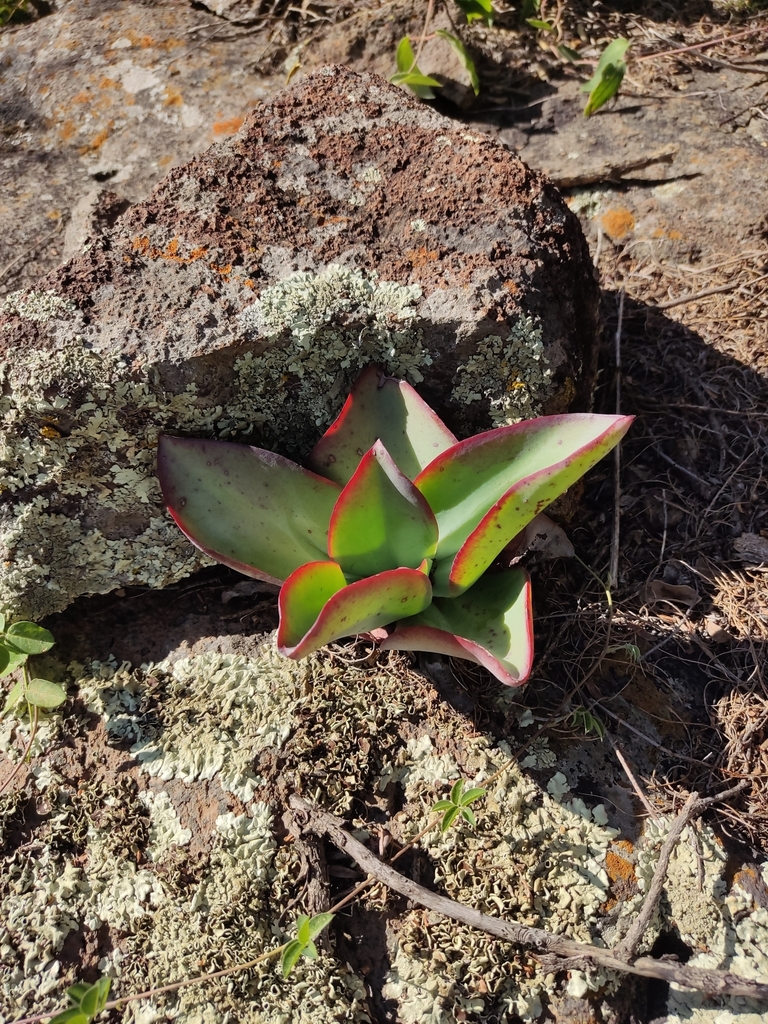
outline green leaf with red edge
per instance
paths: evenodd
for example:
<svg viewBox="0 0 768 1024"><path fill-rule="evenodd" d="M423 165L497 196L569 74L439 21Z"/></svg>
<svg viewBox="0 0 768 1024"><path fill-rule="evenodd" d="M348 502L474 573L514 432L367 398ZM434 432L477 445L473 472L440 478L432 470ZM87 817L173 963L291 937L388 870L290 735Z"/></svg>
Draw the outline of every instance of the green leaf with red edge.
<svg viewBox="0 0 768 1024"><path fill-rule="evenodd" d="M165 435L160 438L158 454L158 475L166 504L178 526L194 544L215 559L251 577L279 584L302 564L327 557L327 532L331 514L341 487L276 454L257 448L227 442L178 438Z"/></svg>
<svg viewBox="0 0 768 1024"><path fill-rule="evenodd" d="M346 574L357 577L370 576L388 569L403 567L417 568L424 559L433 559L437 545L438 529L436 520L424 497L399 469L381 441L377 441L360 462L358 468L339 496L331 516L328 537L328 553L342 568Z"/></svg>
<svg viewBox="0 0 768 1024"><path fill-rule="evenodd" d="M340 567L334 562L315 562L298 568L284 583L279 596L280 619L277 640L279 653L295 659L302 658L333 640L369 631L423 611L429 604L432 592L425 564L419 569L401 568L387 571L347 585Z"/></svg>
<svg viewBox="0 0 768 1024"><path fill-rule="evenodd" d="M529 522L593 466L619 442L634 417L585 414L566 414L535 419L473 436L439 455L414 481L436 515L440 533L433 582L436 596L456 596L470 587L492 563L499 553Z"/></svg>
<svg viewBox="0 0 768 1024"><path fill-rule="evenodd" d="M530 580L525 570L513 569L503 572L484 576L467 592L454 599L435 598L428 608L411 619L398 622L394 630L381 644L381 649L423 651L444 654L472 661L483 666L503 683L513 686L523 684L530 672L533 655L533 641Z"/></svg>
<svg viewBox="0 0 768 1024"><path fill-rule="evenodd" d="M378 439L382 442L403 474L411 480L440 454L456 444L457 440L434 412L408 383L385 376L376 366L372 365L365 369L357 380L340 414L310 453L306 461L309 469L342 485L346 485L355 472L362 457Z"/></svg>

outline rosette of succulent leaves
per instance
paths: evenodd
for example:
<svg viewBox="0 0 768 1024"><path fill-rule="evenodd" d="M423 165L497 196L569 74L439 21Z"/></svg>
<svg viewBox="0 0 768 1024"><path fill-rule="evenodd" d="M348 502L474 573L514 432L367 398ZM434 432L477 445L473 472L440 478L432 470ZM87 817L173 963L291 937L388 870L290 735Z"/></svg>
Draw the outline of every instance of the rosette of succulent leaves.
<svg viewBox="0 0 768 1024"><path fill-rule="evenodd" d="M633 417L586 414L552 415L490 430L459 441L408 383L388 377L371 365L358 378L338 418L310 452L304 468L275 453L237 443L162 436L159 443L158 473L166 505L180 528L195 545L215 559L251 577L280 585L277 645L282 654L298 660L335 639L369 633L385 649L434 652L478 662L504 684L519 685L529 676L533 657L530 579L526 570L514 564L522 535L539 514L620 441Z"/></svg>

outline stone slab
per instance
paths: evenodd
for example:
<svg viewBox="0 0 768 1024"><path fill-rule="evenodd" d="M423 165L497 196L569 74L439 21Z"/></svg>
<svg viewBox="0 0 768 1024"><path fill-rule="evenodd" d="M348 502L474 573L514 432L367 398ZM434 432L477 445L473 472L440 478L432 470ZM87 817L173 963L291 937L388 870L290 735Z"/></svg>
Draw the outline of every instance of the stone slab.
<svg viewBox="0 0 768 1024"><path fill-rule="evenodd" d="M16 614L38 617L66 606L74 597L132 584L162 586L204 564L162 511L154 470L156 437L162 431L245 440L300 457L331 421L361 367L373 361L415 383L459 435L521 417L588 405L594 367L597 287L581 229L553 187L496 141L450 122L378 77L328 66L251 114L241 131L168 175L153 193L30 292L7 297L0 326L3 383L2 576L0 603Z"/></svg>

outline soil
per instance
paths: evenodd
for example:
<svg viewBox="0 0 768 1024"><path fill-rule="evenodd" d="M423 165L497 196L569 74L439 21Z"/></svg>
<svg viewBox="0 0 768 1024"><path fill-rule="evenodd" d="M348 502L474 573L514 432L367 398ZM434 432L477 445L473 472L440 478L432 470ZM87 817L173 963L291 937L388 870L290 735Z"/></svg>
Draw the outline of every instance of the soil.
<svg viewBox="0 0 768 1024"><path fill-rule="evenodd" d="M519 14L507 4L492 30L474 26L465 33L480 74L481 94L468 108L436 99L440 112L501 138L533 168L549 175L579 216L601 279L603 329L597 411L634 413L636 421L622 448L619 471L607 460L589 475L582 502L568 527L580 559L542 563L533 570L537 661L521 697L555 750L589 748L576 795L612 805L628 843L639 834L644 811L615 757L616 745L627 752L642 789L656 810L672 813L689 790L711 795L747 778L751 788L707 815L728 848L731 878L768 858L768 171L768 16L754 4L595 3L541 4L555 21L557 39L593 60L607 40L623 33L633 42L628 73L618 98L587 120L578 86L587 76L555 55L547 37L520 26ZM249 27L228 25L198 5L158 4L141 16L166 19L168 39L206 25L193 57L198 67L220 66L217 90L232 89L234 117L245 112L248 88L267 96L299 63L298 75L330 59L391 75L394 45L406 30L418 35L425 4L371 1L344 8L345 17L327 25L328 5L312 4L317 20L280 9ZM245 652L276 623L275 597L268 593L221 598L240 578L217 568L159 594L139 589L81 601L45 623L57 637L60 662L113 657L137 664L211 650ZM63 228L101 175L92 155L39 141L60 129L64 112L39 113L28 94L7 93L2 98L4 146L15 198L1 210L9 249L0 258L0 291L28 287L61 260ZM438 752L456 742L445 723L459 719L465 734L507 735L511 723L500 720L487 677L465 665L432 660L408 677L433 719ZM394 900L385 909L356 909L337 938L337 954L370 980L375 1020L397 1021L396 1008L382 993L385 924L402 910ZM86 739L77 735L57 753L59 771L74 778L98 762L99 772L137 774L121 753L108 746L94 721ZM87 230L144 196L170 163L140 163L121 183L116 173ZM666 994L656 987L624 988L599 1012L617 1024L663 1018ZM212 782L200 806L179 810L183 825L236 806ZM581 708L600 721L607 737L598 754L564 713ZM174 164L201 149L207 128L174 126ZM400 807L370 791L352 795L373 821L383 822ZM27 842L41 819L32 799L20 805L11 842ZM559 1022L585 1019L585 1002L554 995L550 1010ZM613 900L633 893L634 877L613 853ZM331 892L349 888L349 861L329 870ZM671 932L659 939L653 955L688 953ZM278 790L286 764L259 765ZM104 937L76 954L96 964ZM98 31L108 32L114 5L103 3ZM55 218L42 208L56 178ZM609 612L602 584L616 565ZM42 225L61 223L61 235L41 239ZM207 854L204 828L192 849L194 856ZM213 124L216 100L197 103ZM39 32L45 18L8 31ZM735 39L692 50L692 46L723 35ZM239 56L246 45L260 61Z"/></svg>

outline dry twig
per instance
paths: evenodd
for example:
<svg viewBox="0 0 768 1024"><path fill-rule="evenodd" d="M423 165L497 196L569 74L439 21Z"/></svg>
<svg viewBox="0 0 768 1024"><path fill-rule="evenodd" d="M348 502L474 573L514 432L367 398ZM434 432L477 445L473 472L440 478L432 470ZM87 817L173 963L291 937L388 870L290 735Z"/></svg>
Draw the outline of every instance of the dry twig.
<svg viewBox="0 0 768 1024"><path fill-rule="evenodd" d="M342 820L315 807L297 795L292 795L288 802L301 818L303 828L319 836L328 835L337 847L347 853L363 870L383 884L423 907L514 944L530 947L539 954L565 959L572 966L587 967L592 964L627 973L656 978L686 988L703 991L710 995L741 995L768 1002L768 981L762 982L726 972L703 969L642 957L630 963L613 951L583 943L539 929L493 917L432 892L400 874L357 841L346 831ZM693 793L678 820L685 818L673 840L667 839L670 851L688 821L712 802L701 800ZM651 905L651 896L657 875L661 877L659 896L663 885L661 858L640 916L649 905L648 918L652 914L656 904ZM733 789L714 799L721 799L733 794Z"/></svg>

